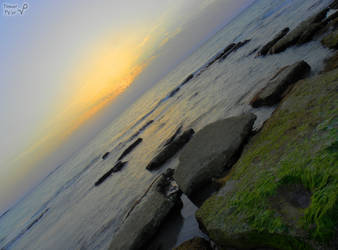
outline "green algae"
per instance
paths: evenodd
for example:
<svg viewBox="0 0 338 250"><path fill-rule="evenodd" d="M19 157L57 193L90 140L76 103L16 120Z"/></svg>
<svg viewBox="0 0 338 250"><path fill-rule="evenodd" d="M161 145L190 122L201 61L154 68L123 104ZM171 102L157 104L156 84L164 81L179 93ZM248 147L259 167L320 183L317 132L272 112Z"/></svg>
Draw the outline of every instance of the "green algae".
<svg viewBox="0 0 338 250"><path fill-rule="evenodd" d="M316 77L298 82L296 86L284 100L264 127L250 142L234 167L229 180L236 182L236 186L232 191L222 195L221 191L206 201L198 211L196 217L212 239L224 246L246 247L251 246L266 246L278 249L309 249L317 244L326 245L335 237L338 220L338 118L338 69ZM280 187L294 184L302 185L311 195L311 202L306 208L293 207L291 203L283 207L284 211L280 211L271 204L272 197L279 196L278 191ZM292 220L286 218L285 213L295 211L295 216Z"/></svg>

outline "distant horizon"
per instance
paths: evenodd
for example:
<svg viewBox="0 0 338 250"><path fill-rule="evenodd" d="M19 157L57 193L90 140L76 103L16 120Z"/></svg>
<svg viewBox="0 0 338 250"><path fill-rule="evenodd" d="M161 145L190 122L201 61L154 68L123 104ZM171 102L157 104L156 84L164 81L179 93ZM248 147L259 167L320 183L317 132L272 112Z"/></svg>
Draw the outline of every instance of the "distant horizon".
<svg viewBox="0 0 338 250"><path fill-rule="evenodd" d="M217 0L198 0L199 4L192 0L183 3L179 0L158 2L151 0L141 3L135 0L135 10L130 10L130 5L120 1L114 4L104 0L88 9L84 0L84 4L79 10L76 1L68 1L66 10L62 1L53 4L40 1L28 4L23 15L7 16L3 12L0 25L5 40L0 46L5 56L1 63L3 79L0 111L5 119L0 131L6 131L1 147L0 190L0 217L28 195L53 171L81 149L148 90L190 56L240 13L256 0L225 1ZM88 22L89 16L98 23ZM7 1L19 6L25 7L14 1ZM115 15L107 10L115 8ZM153 27L154 20L160 20ZM149 16L149 8L154 11ZM16 34L11 33L15 28ZM14 58L21 58L17 62Z"/></svg>

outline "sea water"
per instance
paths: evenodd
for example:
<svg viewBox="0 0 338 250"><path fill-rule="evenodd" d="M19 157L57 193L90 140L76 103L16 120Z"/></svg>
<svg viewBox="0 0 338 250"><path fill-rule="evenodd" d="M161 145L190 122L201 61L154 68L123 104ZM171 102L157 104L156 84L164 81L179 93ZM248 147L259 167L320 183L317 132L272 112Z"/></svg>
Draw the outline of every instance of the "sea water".
<svg viewBox="0 0 338 250"><path fill-rule="evenodd" d="M273 111L274 107L268 108L252 109L248 104L251 98L279 68L303 59L311 65L313 74L317 73L323 68L323 62L332 52L322 47L318 41L310 42L302 46L290 48L281 54L256 58L255 54L250 54L253 50L271 40L273 36L285 27L293 28L303 20L327 6L331 0L258 0L228 24L148 91L107 127L100 132L92 141L46 177L35 189L0 218L0 249L107 249L113 234L119 227L123 218L133 204L146 190L155 177L169 167L175 168L178 163L177 155L157 171L149 172L145 168L148 163L160 150L166 140L181 126L185 129L192 127L196 132L213 121L250 111L256 113L259 117L254 126L258 129ZM197 208L187 201L182 211L182 220L178 223L179 229L173 240L174 245L196 235L203 235L198 229L193 213ZM129 164L121 171L114 174L98 187L94 187L94 182L112 167L123 150L139 137L143 137L143 142L125 158ZM222 62L216 62L206 69L204 67L210 59L230 43L246 40L251 39L249 43L232 54ZM185 84L171 97L170 93L177 87L193 72L196 76ZM111 152L106 160L102 160L102 155L107 151ZM153 120L149 126L144 125Z"/></svg>

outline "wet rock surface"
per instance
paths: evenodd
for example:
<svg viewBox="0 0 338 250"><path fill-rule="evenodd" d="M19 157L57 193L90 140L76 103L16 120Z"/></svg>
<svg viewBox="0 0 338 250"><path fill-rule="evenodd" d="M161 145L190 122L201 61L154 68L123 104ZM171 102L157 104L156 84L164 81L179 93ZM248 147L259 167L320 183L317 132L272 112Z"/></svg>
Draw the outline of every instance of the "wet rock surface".
<svg viewBox="0 0 338 250"><path fill-rule="evenodd" d="M169 169L166 173L161 175L149 188L147 192L137 203L132 209L118 231L114 236L109 248L112 250L124 250L141 249L145 247L147 243L154 235L162 222L170 212L180 201L180 194L181 194L173 180L173 170Z"/></svg>
<svg viewBox="0 0 338 250"><path fill-rule="evenodd" d="M212 178L219 177L223 175L234 163L235 159L240 151L243 144L251 133L252 127L256 117L254 114L249 113L236 117L232 117L210 124L198 132L182 151L179 158L179 165L175 173L174 177L181 190L188 196L193 196L193 193L202 188L206 184L210 183Z"/></svg>
<svg viewBox="0 0 338 250"><path fill-rule="evenodd" d="M338 49L338 31L334 31L336 32L333 32L328 35L322 39L321 43L326 47L332 49Z"/></svg>
<svg viewBox="0 0 338 250"><path fill-rule="evenodd" d="M277 73L273 78L269 80L266 86L256 94L252 100L251 99L250 105L256 108L263 106L271 106L277 104L283 97L286 93L290 86L291 86L308 75L311 69L311 68L305 61L301 61L291 65L287 66L281 69Z"/></svg>
<svg viewBox="0 0 338 250"><path fill-rule="evenodd" d="M270 49L282 38L291 30L287 27L282 30L269 42L265 45L263 47L258 53L257 56L263 56L267 55Z"/></svg>
<svg viewBox="0 0 338 250"><path fill-rule="evenodd" d="M194 129L190 129L186 131L181 135L165 146L163 150L147 165L146 169L151 171L157 169L162 166L165 162L175 155L183 147L187 144L192 137L194 133Z"/></svg>
<svg viewBox="0 0 338 250"><path fill-rule="evenodd" d="M329 8L327 8L299 24L298 26L283 37L273 46L271 48L269 51L269 54L274 54L282 52L288 48L295 45L300 45L305 43L311 40L316 33L317 32L322 28L324 24L322 22L326 18L326 15L329 10Z"/></svg>

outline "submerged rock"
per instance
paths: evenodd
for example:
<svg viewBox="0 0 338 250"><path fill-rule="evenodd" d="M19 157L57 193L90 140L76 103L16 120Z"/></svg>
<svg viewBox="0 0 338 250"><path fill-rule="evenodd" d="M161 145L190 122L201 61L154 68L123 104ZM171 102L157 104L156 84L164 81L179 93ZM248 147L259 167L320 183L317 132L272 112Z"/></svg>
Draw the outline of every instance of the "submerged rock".
<svg viewBox="0 0 338 250"><path fill-rule="evenodd" d="M179 246L173 249L174 250L212 250L210 243L206 240L202 238L196 237L194 238L189 240L183 243Z"/></svg>
<svg viewBox="0 0 338 250"><path fill-rule="evenodd" d="M269 42L265 45L263 47L258 53L257 56L263 56L267 55L270 49L282 38L291 30L287 27L282 30Z"/></svg>
<svg viewBox="0 0 338 250"><path fill-rule="evenodd" d="M301 61L291 65L287 66L281 69L273 78L269 80L266 86L256 94L254 98L251 100L250 105L255 108L263 106L271 106L277 104L283 97L287 91L290 86L291 86L299 80L303 79L310 72L311 68L305 61Z"/></svg>
<svg viewBox="0 0 338 250"><path fill-rule="evenodd" d="M254 114L250 113L228 118L208 125L199 131L181 152L179 159L179 164L175 173L174 177L181 190L188 196L190 196L195 192L203 188L204 185L210 183L213 178L222 176L234 163L244 143L250 134L253 124L256 119Z"/></svg>
<svg viewBox="0 0 338 250"><path fill-rule="evenodd" d="M128 148L124 150L120 157L119 156L118 161L122 160L122 159L138 146L143 140L142 138L138 138L135 142L131 144Z"/></svg>
<svg viewBox="0 0 338 250"><path fill-rule="evenodd" d="M161 175L149 188L148 192L138 201L136 205L125 220L118 231L114 235L110 245L109 249L114 250L135 250L144 248L145 246L157 231L159 227L171 210L175 208L180 201L180 197L181 193L174 182L172 177L173 173L173 169L169 169L166 173Z"/></svg>
<svg viewBox="0 0 338 250"><path fill-rule="evenodd" d="M269 51L269 54L274 54L279 53L296 44L300 45L311 40L316 33L322 26L321 21L326 18L326 15L329 10L328 8L323 10L317 14L304 21L301 23L294 29L278 41L271 48Z"/></svg>
<svg viewBox="0 0 338 250"><path fill-rule="evenodd" d="M176 154L185 144L189 142L194 133L194 129L190 129L186 131L181 135L170 143L165 146L163 150L147 165L146 169L150 170L154 170L160 167L168 160Z"/></svg>
<svg viewBox="0 0 338 250"><path fill-rule="evenodd" d="M261 131L252 138L239 159L232 169L231 173L224 187L206 201L197 212L196 216L204 232L222 249L230 248L247 249L270 248L284 250L305 249L337 249L336 240L338 219L337 215L338 201L337 163L338 141L338 125L337 121L338 113L338 69L330 72L299 82L283 100L272 116L264 125Z"/></svg>
<svg viewBox="0 0 338 250"><path fill-rule="evenodd" d="M100 178L95 182L95 186L99 186L101 184L109 177L114 173L120 171L127 163L128 162L123 162L119 161L114 167L107 172Z"/></svg>

